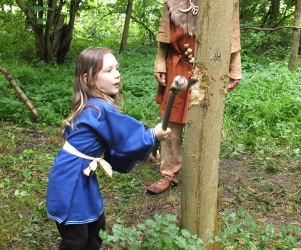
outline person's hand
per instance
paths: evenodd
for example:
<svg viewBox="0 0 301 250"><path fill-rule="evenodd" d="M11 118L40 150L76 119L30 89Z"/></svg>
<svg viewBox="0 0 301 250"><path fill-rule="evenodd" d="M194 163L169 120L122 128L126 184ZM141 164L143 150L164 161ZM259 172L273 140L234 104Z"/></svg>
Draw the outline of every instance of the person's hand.
<svg viewBox="0 0 301 250"><path fill-rule="evenodd" d="M143 162L144 161L138 161L138 164L141 165L147 165L151 163L158 163L160 160L160 154L158 150L157 151L156 156L155 156L151 153L148 158L147 161Z"/></svg>
<svg viewBox="0 0 301 250"><path fill-rule="evenodd" d="M241 81L238 79L231 79L230 77L230 81L226 88L227 88L227 93L228 93L235 89L239 83Z"/></svg>
<svg viewBox="0 0 301 250"><path fill-rule="evenodd" d="M148 162L149 161L151 163L158 163L160 160L160 154L158 150L157 149L156 156L152 155L154 154L150 154Z"/></svg>
<svg viewBox="0 0 301 250"><path fill-rule="evenodd" d="M168 128L165 130L162 129L162 123L160 123L156 125L155 128L155 134L158 141L162 141L166 140L166 139L170 134L171 130L172 129Z"/></svg>
<svg viewBox="0 0 301 250"><path fill-rule="evenodd" d="M166 73L162 72L156 72L155 71L154 76L158 82L162 87L166 87Z"/></svg>

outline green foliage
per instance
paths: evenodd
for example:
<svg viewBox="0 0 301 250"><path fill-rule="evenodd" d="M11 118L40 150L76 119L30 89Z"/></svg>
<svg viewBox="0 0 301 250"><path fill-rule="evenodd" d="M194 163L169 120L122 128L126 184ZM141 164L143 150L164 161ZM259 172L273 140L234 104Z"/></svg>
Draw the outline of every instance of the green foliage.
<svg viewBox="0 0 301 250"><path fill-rule="evenodd" d="M23 61L18 61L11 63L2 63L3 66L10 70L14 78L17 82L36 108L41 118L46 124L51 125L59 126L63 119L67 117L70 111L70 106L73 94L72 81L73 77L74 65L77 55L73 59L73 63L67 63L64 65L57 65L53 63L36 62L29 64ZM120 64L120 68L122 83L121 92L124 98L123 112L136 118L150 125L156 123L158 120L157 110L158 106L154 101L156 92L157 84L153 75L153 65L155 53L155 48L142 47L139 49L129 49L127 52L117 56ZM0 111L2 119L12 121L20 125L32 123L30 114L23 102L19 98L17 94L9 85L3 75L0 75L0 105Z"/></svg>
<svg viewBox="0 0 301 250"><path fill-rule="evenodd" d="M88 45L109 47L117 51L119 48L123 30L127 1L115 0L117 1L82 1L77 13L78 17L75 22L71 51L69 53L73 54L78 52ZM0 58L21 58L30 62L36 57L35 46L35 38L27 20L15 3L6 1L2 6L0 13L0 22L1 26L0 37ZM273 32L265 31L243 30L241 33L241 38L243 53L250 61L253 55L261 55L256 60L263 60L264 58L269 60L278 59L282 59L286 57L291 43L291 29L281 29ZM162 12L163 2L158 0L140 0L133 2L133 9L131 17L130 28L128 36L128 47L134 47L144 45L152 45L156 44L155 38L159 24ZM266 25L271 28L265 17L271 17L267 14L270 2L262 1L245 1L240 3L241 28L248 26L260 28ZM293 25L293 21L294 1L283 1L280 6L280 10L276 21L276 25ZM37 20L40 23L45 23L47 11L50 8L44 6L35 5L32 11L37 11L43 17ZM68 9L71 1L66 1L65 5ZM73 48L81 48L78 50Z"/></svg>
<svg viewBox="0 0 301 250"><path fill-rule="evenodd" d="M28 131L26 136L20 137L20 128L16 126L0 127L0 159L1 163L0 192L0 207L1 211L0 224L0 230L2 233L0 236L0 248L5 249L14 248L13 246L17 245L22 246L15 249L36 249L43 244L44 241L48 241L57 238L57 233L52 224L45 223L46 214L44 201L46 192L47 174L49 171L54 155L41 150L40 144L45 144L46 138L34 131ZM32 149L23 149L29 141L35 141L30 143ZM51 249L51 245L48 245L47 249ZM54 145L48 147L54 149Z"/></svg>
<svg viewBox="0 0 301 250"><path fill-rule="evenodd" d="M157 111L159 106L154 101L158 84L153 75L153 65L155 58L156 48L140 47L141 48L130 49L118 56L118 58L120 65L120 69L122 80L121 92L124 98L124 103L123 112L149 125L153 125L159 121Z"/></svg>
<svg viewBox="0 0 301 250"><path fill-rule="evenodd" d="M61 124L62 119L68 115L70 108L70 103L72 99L72 88L73 70L74 66L67 65L61 66L51 63L47 64L42 62L30 64L25 63L22 61L11 63L3 63L2 65L12 72L11 73L18 84L36 108L42 120L48 124L57 125ZM25 105L14 90L9 85L6 79L0 74L0 89L2 90L0 96L0 111L2 119L12 121L20 125L25 124L31 124L31 116Z"/></svg>
<svg viewBox="0 0 301 250"><path fill-rule="evenodd" d="M34 39L31 33L26 25L26 21L23 15L20 11L11 11L13 10L6 5L6 10L2 9L0 11L0 27L1 25L0 34L0 59L4 60L10 58L21 58L25 59L29 61L35 58L35 54L33 53L34 49Z"/></svg>
<svg viewBox="0 0 301 250"><path fill-rule="evenodd" d="M248 0L246 1L240 1L240 19L242 23L249 27L256 27L260 28L261 27L274 28L278 26L292 25L294 16L293 14L296 1L284 0L278 2L278 6L274 2L266 0L254 0L250 1Z"/></svg>
<svg viewBox="0 0 301 250"><path fill-rule="evenodd" d="M113 194L119 195L119 200L124 202L128 201L127 197L128 198L134 194L135 193L140 191L143 184L143 183L136 178L135 174L127 173L129 174L122 174L114 173L114 177L113 181L110 177L110 179L106 178L106 182L103 183L103 186L105 189L106 185L111 186L110 191ZM107 183L112 182L109 184Z"/></svg>
<svg viewBox="0 0 301 250"><path fill-rule="evenodd" d="M255 64L252 71L243 72L243 78L238 88L226 97L226 107L224 117L224 124L225 134L237 142L250 150L257 151L269 146L269 147L286 145L297 149L300 145L301 136L301 127L296 125L300 123L301 117L301 94L300 83L301 73L299 68L294 73L287 71L285 63L280 62L278 63L271 63L267 66Z"/></svg>
<svg viewBox="0 0 301 250"><path fill-rule="evenodd" d="M296 226L292 225L280 225L278 229L272 224L260 224L253 218L254 214L248 212L243 210L239 207L236 213L228 210L222 213L222 229L219 235L220 240L222 247L226 249L229 247L232 249L293 249L294 247L298 247L299 240L301 236L301 227Z"/></svg>
<svg viewBox="0 0 301 250"><path fill-rule="evenodd" d="M81 17L76 21L74 33L77 39L72 43L80 43L84 42L94 46L98 45L111 48L117 51L119 50L120 42L122 36L127 6L127 1L121 1L117 1L105 3L98 1L89 4L85 9L89 10L81 13ZM156 45L155 38L162 13L163 2L156 0L151 0L149 1L133 1L133 9L130 24L127 43L127 47L135 47L143 45Z"/></svg>
<svg viewBox="0 0 301 250"><path fill-rule="evenodd" d="M298 246L299 240L301 236L301 227L296 226L289 224L276 227L272 224L261 224L254 220L254 214L248 212L239 207L236 213L228 210L221 213L221 229L218 236L214 237L210 244L219 243L222 249L291 249ZM126 228L116 223L112 228L112 234L102 231L100 234L106 245L118 249L124 248L131 249L186 249L190 250L197 249L208 249L209 245L204 245L203 241L185 229L181 229L177 224L176 216L169 214L163 216L155 214L153 219L146 220L132 228ZM207 235L213 235L208 230Z"/></svg>
<svg viewBox="0 0 301 250"><path fill-rule="evenodd" d="M272 61L285 59L290 51L292 40L292 29L286 26L294 26L294 11L295 1L281 1L278 13L277 4L272 1L252 0L254 1L240 1L240 14L241 36L242 53L245 61L247 64L244 64L244 68L248 67L248 63L252 61L258 63L268 63ZM270 30L265 30L265 28L272 29ZM278 29L280 27L287 27Z"/></svg>
<svg viewBox="0 0 301 250"><path fill-rule="evenodd" d="M291 45L291 30L285 29L277 31L277 36L274 31L273 33L263 32L257 32L253 30L249 30L242 32L241 39L242 48L241 52L243 56L244 62L244 69L248 69L251 62L267 64L272 61L285 59L288 55L288 52Z"/></svg>
<svg viewBox="0 0 301 250"><path fill-rule="evenodd" d="M189 231L182 229L176 225L176 216L170 214L163 216L155 214L153 220L149 219L139 224L134 228L125 228L121 225L115 224L112 229L113 234L111 236L106 232L102 231L100 234L106 244L107 244L115 249L119 249L125 247L130 250L139 249L160 249L164 250L181 249L197 250L208 249L200 245L204 242L195 235L192 235Z"/></svg>

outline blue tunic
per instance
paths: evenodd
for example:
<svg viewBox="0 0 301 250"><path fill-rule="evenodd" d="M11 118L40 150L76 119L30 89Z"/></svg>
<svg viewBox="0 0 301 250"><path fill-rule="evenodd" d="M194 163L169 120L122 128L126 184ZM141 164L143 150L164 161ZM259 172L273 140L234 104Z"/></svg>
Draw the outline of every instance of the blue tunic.
<svg viewBox="0 0 301 250"><path fill-rule="evenodd" d="M145 130L143 124L131 117L118 112L113 105L102 99L96 98L90 98L87 104L88 108L84 109L78 118L75 124L75 131L70 128L66 129L65 136L68 142L80 152L89 156L98 157L103 153L105 154L104 159L109 162L114 170L119 172L126 173L130 171L137 161L146 161L156 141L155 133L153 128ZM55 220L60 223L71 224L79 224L88 223L97 220L103 212L103 202L96 176L95 174L89 176L83 175L83 170L89 166L90 160L81 158L61 149L55 158L49 177L46 202L48 217Z"/></svg>

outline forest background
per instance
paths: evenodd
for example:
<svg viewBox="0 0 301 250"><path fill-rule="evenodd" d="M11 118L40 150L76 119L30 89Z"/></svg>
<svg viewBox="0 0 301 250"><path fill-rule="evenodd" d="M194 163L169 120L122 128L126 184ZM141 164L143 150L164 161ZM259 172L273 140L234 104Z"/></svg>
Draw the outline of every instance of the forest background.
<svg viewBox="0 0 301 250"><path fill-rule="evenodd" d="M75 60L80 51L89 46L103 46L114 50L119 62L122 80L121 91L125 101L122 112L132 116L150 127L162 120L157 115L158 106L154 102L157 84L153 76L153 65L156 54L156 34L162 11L162 1L155 0L77 1L16 1L0 0L0 68L0 115L1 119L0 150L0 249L55 249L59 241L54 223L48 219L45 210L45 196L48 174L54 157L61 144L57 133L63 119L69 114L72 95L72 82ZM295 67L288 69L292 57L293 33L299 30L300 23L296 24L295 8L300 1L286 0L240 0L240 12L243 76L239 87L227 95L221 144L220 197L219 203L220 235L217 239L225 249L290 249L300 247L301 227L301 186L300 182L301 166L300 153L301 129L301 66L297 56ZM159 196L151 197L144 193L144 186L158 179L159 175L158 166L139 166L129 175L115 175L114 180L101 179L107 209L108 233L115 236L108 239L105 246L119 248L124 244L128 247L149 249L147 243L157 249L192 249L196 239L180 229L178 217L180 204L180 185ZM36 109L39 117L37 121L11 85L12 78L24 92Z"/></svg>

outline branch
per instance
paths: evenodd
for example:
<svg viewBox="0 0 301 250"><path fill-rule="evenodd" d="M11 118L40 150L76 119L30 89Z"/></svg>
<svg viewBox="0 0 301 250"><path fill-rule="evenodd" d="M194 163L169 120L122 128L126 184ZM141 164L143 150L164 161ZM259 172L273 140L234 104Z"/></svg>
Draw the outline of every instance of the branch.
<svg viewBox="0 0 301 250"><path fill-rule="evenodd" d="M270 28L265 28L249 27L244 27L240 29L242 30L251 29L261 31L275 31L281 29L287 28L296 29L301 29L301 27L293 26L280 26L282 27Z"/></svg>
<svg viewBox="0 0 301 250"><path fill-rule="evenodd" d="M34 30L34 31L38 32L38 29L39 31L41 25L40 25L37 23L37 19L34 12L29 8L27 6L22 0L16 0L16 2L19 7L24 13L28 19L29 22Z"/></svg>
<svg viewBox="0 0 301 250"><path fill-rule="evenodd" d="M153 31L147 27L144 23L140 21L133 16L131 14L131 17L133 20L134 21L142 26L147 30L154 40L155 40L155 36Z"/></svg>
<svg viewBox="0 0 301 250"><path fill-rule="evenodd" d="M155 37L156 37L153 31L146 25L142 22L140 21L132 15L131 14L131 19L138 24L144 27L148 32L151 36L153 40L154 39L155 41ZM112 11L107 14L102 16L100 19L101 20L107 16L109 16L114 13L125 14L125 12L120 12Z"/></svg>
<svg viewBox="0 0 301 250"><path fill-rule="evenodd" d="M25 94L18 85L14 79L9 71L5 68L1 66L0 67L0 73L2 73L9 82L10 84L15 90L20 97L24 102L34 116L36 120L39 120L39 116L35 108Z"/></svg>
<svg viewBox="0 0 301 250"><path fill-rule="evenodd" d="M285 16L284 14L283 16L278 22L275 27L276 27L282 23L284 22L282 21L284 21L291 16L295 15L294 14L294 13L295 12L291 13Z"/></svg>

